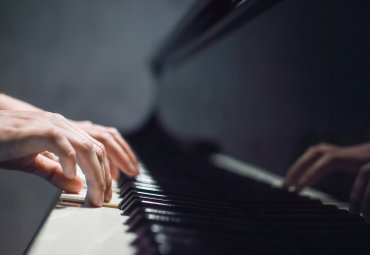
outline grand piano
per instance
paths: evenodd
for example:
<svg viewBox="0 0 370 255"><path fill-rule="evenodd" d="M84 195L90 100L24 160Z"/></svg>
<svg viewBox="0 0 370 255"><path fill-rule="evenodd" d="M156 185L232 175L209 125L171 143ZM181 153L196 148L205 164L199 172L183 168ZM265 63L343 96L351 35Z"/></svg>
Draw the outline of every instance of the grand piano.
<svg viewBox="0 0 370 255"><path fill-rule="evenodd" d="M99 209L59 207L54 209L27 251L31 254L281 254L370 254L370 226L358 215L350 215L344 202L352 180L345 175L333 176L340 186L328 180L317 187L330 193L329 195L311 188L299 195L280 188L282 177L290 163L310 145L323 141L345 145L365 141L369 127L369 55L370 35L368 2L335 1L225 0L204 0L196 2L153 58L151 67L158 82L159 94L157 103L145 126L129 134L124 134L139 156L142 163L140 175L135 178L121 177L115 185L115 199L120 209L104 208Z"/></svg>

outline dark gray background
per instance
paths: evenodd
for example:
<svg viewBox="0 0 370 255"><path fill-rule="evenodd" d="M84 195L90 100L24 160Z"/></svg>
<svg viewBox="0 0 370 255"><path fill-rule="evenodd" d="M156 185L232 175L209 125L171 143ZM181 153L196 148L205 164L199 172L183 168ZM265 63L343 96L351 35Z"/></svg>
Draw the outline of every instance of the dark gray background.
<svg viewBox="0 0 370 255"><path fill-rule="evenodd" d="M0 90L49 110L62 113L71 118L80 119L90 119L100 123L117 126L125 130L131 130L142 123L150 111L156 92L148 67L148 61L166 35L170 31L192 2L188 0L172 0L140 1L134 0L114 1L87 1L83 0L53 1L25 1L21 0L9 1L1 0L0 8Z"/></svg>

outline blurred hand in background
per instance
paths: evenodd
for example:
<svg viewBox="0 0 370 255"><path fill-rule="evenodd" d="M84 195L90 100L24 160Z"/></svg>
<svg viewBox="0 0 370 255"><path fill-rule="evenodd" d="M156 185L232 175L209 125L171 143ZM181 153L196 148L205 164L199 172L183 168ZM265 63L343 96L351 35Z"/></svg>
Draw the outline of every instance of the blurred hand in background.
<svg viewBox="0 0 370 255"><path fill-rule="evenodd" d="M366 190L370 191L370 187L368 187L370 183L370 143L369 143L346 147L341 147L328 144L320 144L310 148L292 165L288 171L284 181L283 186L287 188L292 188L299 193L304 187L312 185L318 181L319 179L333 171L347 171L354 172L357 176L350 195L349 201L350 207L350 211L354 213L358 213L362 212L363 216L368 220L370 219L370 213L368 210L368 205L370 201L367 201L368 198Z"/></svg>

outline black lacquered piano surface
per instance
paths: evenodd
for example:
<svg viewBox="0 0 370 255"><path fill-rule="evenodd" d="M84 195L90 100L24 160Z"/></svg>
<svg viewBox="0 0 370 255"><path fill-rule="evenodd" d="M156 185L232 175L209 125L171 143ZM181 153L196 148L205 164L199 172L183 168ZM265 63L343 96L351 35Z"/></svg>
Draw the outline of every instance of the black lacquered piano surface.
<svg viewBox="0 0 370 255"><path fill-rule="evenodd" d="M119 183L122 200L120 207L122 214L130 216L125 224L129 226L129 232L135 233L137 237L133 244L138 250L138 254L369 254L370 248L370 228L360 216L351 215L348 211L339 209L332 205L325 205L320 202L261 182L233 174L210 164L205 151L177 143L162 131L152 126L152 130L142 132L129 138L146 166L140 175L133 179L122 176Z"/></svg>

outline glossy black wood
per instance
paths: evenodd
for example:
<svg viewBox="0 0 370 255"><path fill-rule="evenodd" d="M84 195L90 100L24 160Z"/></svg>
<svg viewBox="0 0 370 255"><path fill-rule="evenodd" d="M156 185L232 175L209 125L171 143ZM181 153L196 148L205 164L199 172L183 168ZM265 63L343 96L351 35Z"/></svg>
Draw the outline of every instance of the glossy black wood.
<svg viewBox="0 0 370 255"><path fill-rule="evenodd" d="M208 161L208 155L218 149L206 143L190 144L182 144L167 134L154 116L147 126L128 138L147 168L137 179L121 176L119 183L123 200L120 206L122 213L130 217L125 224L129 225L129 231L137 234L137 238L133 243L138 249L138 254L365 254L370 251L370 244L368 240L370 229L361 217L352 215L344 210L340 210L334 206L324 205L319 201L304 197L248 178L244 178L211 165Z"/></svg>

